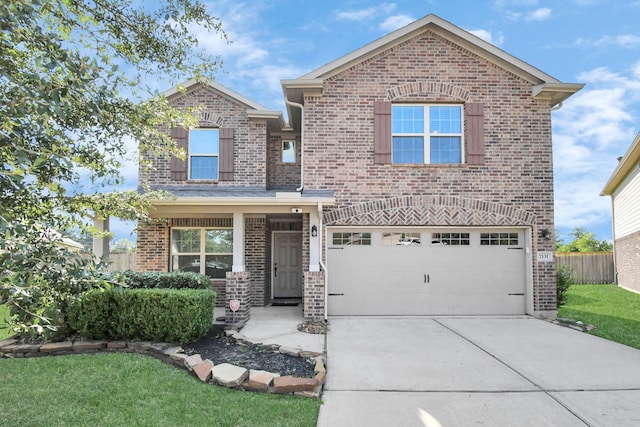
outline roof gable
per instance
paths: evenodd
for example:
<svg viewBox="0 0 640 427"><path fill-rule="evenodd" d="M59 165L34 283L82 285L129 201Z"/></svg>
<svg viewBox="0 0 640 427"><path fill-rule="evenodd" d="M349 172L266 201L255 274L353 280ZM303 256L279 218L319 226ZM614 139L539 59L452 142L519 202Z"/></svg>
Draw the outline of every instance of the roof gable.
<svg viewBox="0 0 640 427"><path fill-rule="evenodd" d="M630 147L625 154L620 160L617 166L603 189L601 193L602 196L607 195L613 195L620 185L632 171L635 167L640 167L640 132L634 140Z"/></svg>
<svg viewBox="0 0 640 427"><path fill-rule="evenodd" d="M529 82L532 86L532 96L549 101L551 106L558 104L582 88L584 84L572 84L564 83L493 45L437 16L430 14L329 63L292 80L283 80L282 84L287 98L294 101L301 102L303 92L313 91L317 92L322 86L323 81L419 35L430 31L449 41Z"/></svg>
<svg viewBox="0 0 640 427"><path fill-rule="evenodd" d="M427 31L431 31L492 62L535 84L546 83L560 83L560 81L489 43L435 15L430 14L364 46L298 78L301 79L325 79L331 77L356 64L365 61L369 58L383 51L391 48Z"/></svg>
<svg viewBox="0 0 640 427"><path fill-rule="evenodd" d="M261 105L230 89L216 82L209 79L202 79L192 78L186 82L164 92L163 95L168 98L178 95L184 95L190 89L200 85L200 86L208 88L214 91L223 97L228 99L245 107L247 115L251 120L262 120L267 122L270 130L274 131L278 131L285 127L282 112L270 110L266 107Z"/></svg>

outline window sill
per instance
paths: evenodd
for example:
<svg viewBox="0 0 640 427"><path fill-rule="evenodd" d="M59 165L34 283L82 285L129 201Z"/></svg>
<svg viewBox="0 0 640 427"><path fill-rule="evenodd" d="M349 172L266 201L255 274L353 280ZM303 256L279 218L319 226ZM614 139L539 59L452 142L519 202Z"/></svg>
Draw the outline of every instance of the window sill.
<svg viewBox="0 0 640 427"><path fill-rule="evenodd" d="M189 184L217 184L221 181L217 180L200 180L188 179L186 182Z"/></svg>
<svg viewBox="0 0 640 427"><path fill-rule="evenodd" d="M472 165L464 164L391 164L389 165L395 168L408 168L412 169L417 168L417 169L428 168L463 168Z"/></svg>

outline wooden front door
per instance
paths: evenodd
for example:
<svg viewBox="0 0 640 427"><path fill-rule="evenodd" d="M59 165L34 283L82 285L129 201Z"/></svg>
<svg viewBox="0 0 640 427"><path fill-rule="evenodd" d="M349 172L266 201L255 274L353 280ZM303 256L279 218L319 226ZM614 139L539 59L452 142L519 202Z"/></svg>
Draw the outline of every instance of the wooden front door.
<svg viewBox="0 0 640 427"><path fill-rule="evenodd" d="M273 239L273 264L272 268L273 298L302 298L302 235L298 232L294 233L288 232L274 232Z"/></svg>

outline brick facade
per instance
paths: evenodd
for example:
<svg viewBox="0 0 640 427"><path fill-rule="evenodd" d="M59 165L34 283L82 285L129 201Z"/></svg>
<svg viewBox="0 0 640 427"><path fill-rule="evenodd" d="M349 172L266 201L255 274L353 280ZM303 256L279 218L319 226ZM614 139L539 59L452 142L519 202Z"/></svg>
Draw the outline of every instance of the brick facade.
<svg viewBox="0 0 640 427"><path fill-rule="evenodd" d="M147 171L143 166L139 171L139 181L152 185L182 185L195 183L215 187L266 187L266 171L267 157L265 149L270 137L265 123L253 123L247 116L247 107L236 101L219 93L213 89L200 85L196 85L187 90L184 94L180 93L170 97L170 103L179 108L186 109L190 107L201 108L200 120L198 125L203 128L212 127L222 127L234 129L234 179L230 181L175 181L171 179L171 163L170 158L152 157L153 167Z"/></svg>
<svg viewBox="0 0 640 427"><path fill-rule="evenodd" d="M298 93L304 105L304 123L292 123L295 130L304 127L304 190L331 190L336 203L323 209L323 225L366 226L402 226L518 227L532 230L533 309L538 312L553 312L556 308L555 263L537 263L535 254L539 251L555 251L554 241L540 238L540 229L554 230L553 178L550 101L532 97L532 87L540 82L523 78L531 70L516 75L507 64L504 68L445 38L427 25L400 43L392 43L358 63L343 65L312 81L322 81L322 89ZM233 148L233 181L171 181L170 159L153 159L153 169L140 171L140 181L151 185L198 186L205 190L249 188L253 190L292 189L300 184L301 152L300 133L285 127L276 132L271 124L250 119L246 104L211 87L195 84L184 93L171 94L170 101L180 108L201 107L200 126L234 129ZM381 102L448 103L481 107L480 119L464 123L482 136L483 144L476 138L467 138L483 148L482 160L450 165L398 165L376 162L374 105ZM246 274L234 273L215 284L221 303L238 294L246 306L267 304L271 297L272 232L277 231L301 231L303 236L304 316L310 320L324 317L324 272L307 272L310 260L309 215L291 215L291 206L285 209L274 200L274 206L266 206L264 212L252 207L245 221L245 256ZM169 267L170 226L203 226L219 219L203 218L177 218L163 224L139 225L137 267L141 271L167 271ZM295 138L297 163L283 163L281 159L282 141Z"/></svg>
<svg viewBox="0 0 640 427"><path fill-rule="evenodd" d="M251 274L247 272L228 272L226 276L226 296L225 294L226 320L227 324L232 323L237 326L242 326L250 319L251 295ZM233 299L240 302L240 307L235 313L230 310L230 303Z"/></svg>
<svg viewBox="0 0 640 427"><path fill-rule="evenodd" d="M266 278L267 272L265 266L269 265L266 256L266 216L259 217L250 217L245 219L245 265L246 269L251 275L251 306L263 306L267 304L269 300L266 291Z"/></svg>
<svg viewBox="0 0 640 427"><path fill-rule="evenodd" d="M303 314L305 319L314 320L320 320L324 318L325 304L325 293L324 289L325 279L325 272L307 272L304 272L303 303Z"/></svg>
<svg viewBox="0 0 640 427"><path fill-rule="evenodd" d="M640 293L640 231L615 240L615 258L617 274L617 283L621 286Z"/></svg>
<svg viewBox="0 0 640 427"><path fill-rule="evenodd" d="M341 217L348 225L522 225L553 230L553 178L550 103L531 98L531 84L430 31L426 31L366 61L325 80L322 96L305 96L305 180L307 187L335 189L336 205L324 213L330 224L334 218ZM375 164L374 159L374 102L379 100L430 103L480 103L484 105L485 165L407 165ZM555 273L551 265L534 266L534 311L555 311ZM539 239L535 233L534 250L554 251L553 242ZM427 211L423 202L393 207L393 201L402 201L404 197L429 201ZM364 216L357 209L378 206L382 203L388 207L369 209ZM345 209L354 209L352 215L342 215Z"/></svg>

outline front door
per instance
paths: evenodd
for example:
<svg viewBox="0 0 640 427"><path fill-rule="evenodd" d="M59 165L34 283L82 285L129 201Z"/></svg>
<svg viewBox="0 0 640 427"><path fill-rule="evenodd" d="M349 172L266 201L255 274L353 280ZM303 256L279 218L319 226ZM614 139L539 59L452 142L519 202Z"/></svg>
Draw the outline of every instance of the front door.
<svg viewBox="0 0 640 427"><path fill-rule="evenodd" d="M274 232L273 237L273 266L272 270L273 280L273 298L302 298L302 235L298 232L293 233L289 232Z"/></svg>

